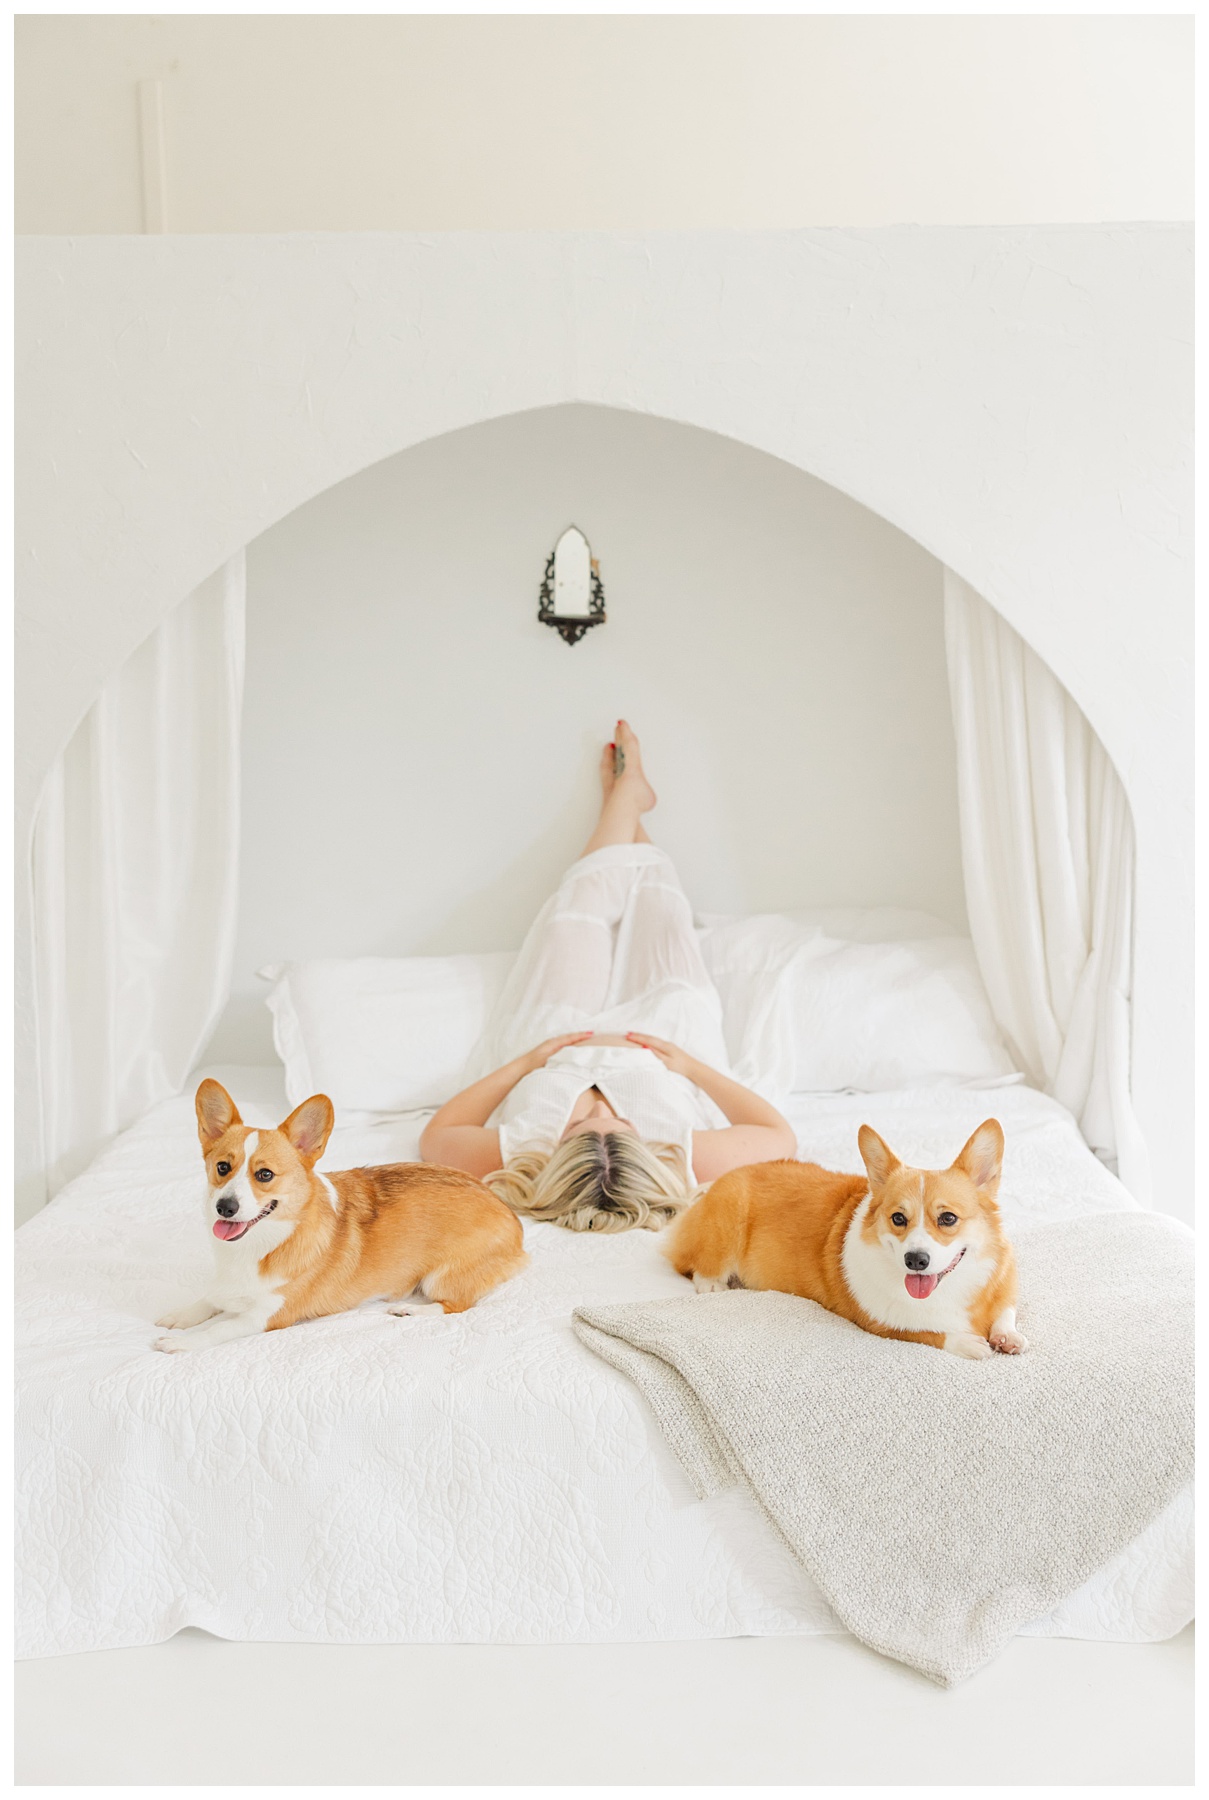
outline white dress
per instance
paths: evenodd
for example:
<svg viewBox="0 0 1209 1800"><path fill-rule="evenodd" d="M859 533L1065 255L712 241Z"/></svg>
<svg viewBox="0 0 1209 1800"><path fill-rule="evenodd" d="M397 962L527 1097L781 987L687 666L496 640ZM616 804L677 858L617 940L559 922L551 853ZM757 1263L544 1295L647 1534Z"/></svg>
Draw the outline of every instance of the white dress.
<svg viewBox="0 0 1209 1800"><path fill-rule="evenodd" d="M728 1069L720 998L704 966L694 929L691 909L668 855L650 844L606 846L572 865L530 929L496 1007L475 1062L480 1073L499 1066L550 1037L589 1028L605 1035L640 1029L673 1042L721 1072ZM564 1049L514 1087L488 1122L499 1127L501 1155L505 1163L523 1146L556 1144L580 1095L594 1086L644 1140L679 1144L691 1172L692 1131L725 1127L726 1117L693 1083L668 1071L654 1053L636 1046L587 1044Z"/></svg>

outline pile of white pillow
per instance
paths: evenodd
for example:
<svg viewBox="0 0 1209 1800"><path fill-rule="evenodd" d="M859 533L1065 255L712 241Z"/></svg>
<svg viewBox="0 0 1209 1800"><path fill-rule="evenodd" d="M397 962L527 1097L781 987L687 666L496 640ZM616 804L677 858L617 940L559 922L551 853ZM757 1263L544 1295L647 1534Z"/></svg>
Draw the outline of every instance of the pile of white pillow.
<svg viewBox="0 0 1209 1800"><path fill-rule="evenodd" d="M930 915L881 909L706 918L699 932L704 958L722 997L727 1045L735 1075L777 1100L796 1092L884 1091L940 1084L991 1085L1019 1079L992 1016L970 941ZM513 960L513 952L432 957L327 959L274 965L260 972L274 983L268 998L291 1105L319 1090L328 1093L339 1113L390 1114L433 1108L457 1092Z"/></svg>

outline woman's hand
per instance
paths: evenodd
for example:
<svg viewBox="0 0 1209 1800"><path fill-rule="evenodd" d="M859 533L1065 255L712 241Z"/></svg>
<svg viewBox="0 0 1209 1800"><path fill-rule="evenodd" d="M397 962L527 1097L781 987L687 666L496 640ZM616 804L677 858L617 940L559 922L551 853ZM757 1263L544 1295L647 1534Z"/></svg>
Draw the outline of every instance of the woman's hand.
<svg viewBox="0 0 1209 1800"><path fill-rule="evenodd" d="M651 1050L671 1072L689 1078L719 1109L729 1122L726 1128L693 1132L693 1167L699 1179L707 1182L746 1163L795 1157L797 1152L796 1133L779 1111L766 1100L727 1075L693 1057L676 1045L641 1032L628 1032L627 1041Z"/></svg>
<svg viewBox="0 0 1209 1800"><path fill-rule="evenodd" d="M542 1067L556 1051L593 1037L592 1031L581 1031L552 1038L460 1091L435 1112L421 1133L420 1148L423 1161L446 1164L481 1178L501 1167L499 1129L487 1126L489 1117L525 1075Z"/></svg>
<svg viewBox="0 0 1209 1800"><path fill-rule="evenodd" d="M652 1051L670 1072L695 1080L700 1066L697 1061L677 1045L641 1032L630 1031L626 1033L626 1041Z"/></svg>
<svg viewBox="0 0 1209 1800"><path fill-rule="evenodd" d="M562 1035L547 1040L530 1051L524 1059L530 1072L541 1069L556 1052L572 1045L584 1043L595 1035L592 1030L586 1030Z"/></svg>

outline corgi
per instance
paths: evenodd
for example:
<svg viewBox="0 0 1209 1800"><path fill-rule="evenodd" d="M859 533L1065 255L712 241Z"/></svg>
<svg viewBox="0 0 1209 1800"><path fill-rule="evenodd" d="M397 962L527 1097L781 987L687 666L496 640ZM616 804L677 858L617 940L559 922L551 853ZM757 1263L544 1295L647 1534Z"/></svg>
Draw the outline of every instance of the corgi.
<svg viewBox="0 0 1209 1800"><path fill-rule="evenodd" d="M1014 1255L1001 1229L997 1200L1004 1146L1002 1126L992 1118L979 1125L948 1170L906 1168L871 1127L861 1126L858 1141L868 1178L835 1173L809 1163L778 1161L743 1167L719 1179L672 1227L664 1249L676 1270L702 1291L739 1287L801 1295L874 1334L918 1342L973 1359L1023 1352L1028 1346L1016 1327L1017 1282Z"/></svg>
<svg viewBox="0 0 1209 1800"><path fill-rule="evenodd" d="M208 1078L198 1088L195 1105L206 1174L202 1211L215 1254L214 1274L203 1299L156 1322L175 1334L156 1340L155 1348L166 1353L193 1350L354 1308L369 1298L385 1297L400 1303L388 1309L402 1316L433 1304L452 1314L466 1310L526 1265L522 1228L516 1214L479 1181L457 1170L418 1163L362 1168L325 1175L314 1172L335 1123L332 1103L324 1094L308 1098L274 1130L247 1128L222 1084ZM424 1299L408 1300L419 1288Z"/></svg>

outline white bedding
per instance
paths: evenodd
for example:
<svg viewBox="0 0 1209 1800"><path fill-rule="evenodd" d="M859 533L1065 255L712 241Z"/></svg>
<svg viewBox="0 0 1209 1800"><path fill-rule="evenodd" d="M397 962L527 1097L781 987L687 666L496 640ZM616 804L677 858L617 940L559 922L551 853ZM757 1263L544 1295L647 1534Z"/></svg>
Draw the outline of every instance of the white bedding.
<svg viewBox="0 0 1209 1800"><path fill-rule="evenodd" d="M577 1342L570 1327L571 1308L682 1293L650 1233L587 1237L546 1225L526 1226L531 1268L464 1316L393 1319L378 1306L180 1358L153 1353L154 1319L173 1302L197 1297L210 1254L195 1209L200 1162L190 1097L157 1106L18 1234L18 1524L19 1653L28 1656L156 1643L191 1624L232 1639L350 1642L570 1642L797 1634L839 1629L813 1584L738 1489L698 1502L635 1389ZM993 1111L1007 1130L1004 1215L1061 1218L1134 1206L1126 1192L1086 1149L1064 1109L1026 1088L798 1097L792 1110L802 1156L856 1170L855 1128L866 1119L910 1162L947 1163L979 1120ZM1190 1492L1175 1502L1129 1549L1031 1632L1140 1642L1172 1635L1192 1616ZM336 1130L323 1167L412 1158L424 1115ZM219 1071L252 1123L275 1123L284 1113L280 1071Z"/></svg>

